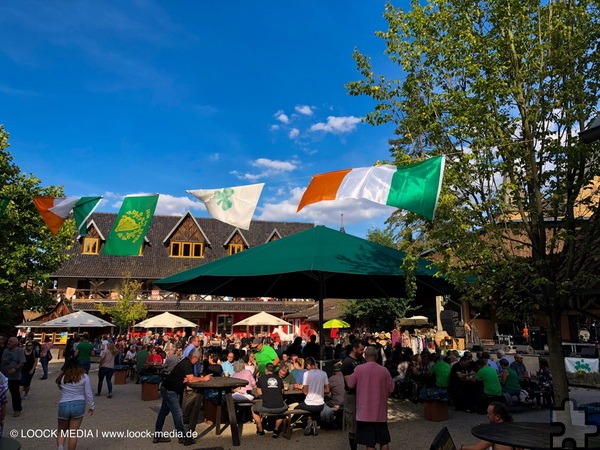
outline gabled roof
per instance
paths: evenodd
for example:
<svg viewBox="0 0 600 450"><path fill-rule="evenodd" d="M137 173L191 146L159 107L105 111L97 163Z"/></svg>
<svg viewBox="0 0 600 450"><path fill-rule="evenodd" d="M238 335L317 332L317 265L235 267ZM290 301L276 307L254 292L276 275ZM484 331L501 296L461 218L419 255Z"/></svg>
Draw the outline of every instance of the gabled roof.
<svg viewBox="0 0 600 450"><path fill-rule="evenodd" d="M206 247L204 258L195 258L169 257L169 246L156 243L163 243L165 239L182 220L181 216L154 216L146 238L155 245L145 246L141 256L82 255L82 245L78 241L68 253L72 256L60 269L51 276L55 278L98 279L116 279L129 278L155 280L228 256L228 249L222 246ZM244 232L244 238L250 248L264 244L276 228L283 237L315 227L313 223L293 222L252 221L249 230ZM193 218L209 242L226 242L236 228L212 218ZM109 213L94 213L91 218L99 232L108 237L114 221L117 215Z"/></svg>
<svg viewBox="0 0 600 450"><path fill-rule="evenodd" d="M242 239L246 247L251 247L246 239L246 238L242 232L239 228L235 228L232 232L223 243L223 246L227 246L236 233L238 233Z"/></svg>
<svg viewBox="0 0 600 450"><path fill-rule="evenodd" d="M276 237L280 239L282 237L276 228L275 228L271 234L269 236L265 242L265 243L270 242L273 240L273 237L278 236Z"/></svg>
<svg viewBox="0 0 600 450"><path fill-rule="evenodd" d="M184 220L188 217L194 222L205 239L207 245L212 245L212 244L197 221L193 216L190 211L187 211L175 225L166 236L161 243L166 244L167 242L175 232Z"/></svg>
<svg viewBox="0 0 600 450"><path fill-rule="evenodd" d="M106 240L104 236L97 225L93 219L89 221L86 227L86 231L87 230L91 227L94 227L97 231L101 240L105 242ZM84 236L78 235L76 239L79 240L79 239Z"/></svg>

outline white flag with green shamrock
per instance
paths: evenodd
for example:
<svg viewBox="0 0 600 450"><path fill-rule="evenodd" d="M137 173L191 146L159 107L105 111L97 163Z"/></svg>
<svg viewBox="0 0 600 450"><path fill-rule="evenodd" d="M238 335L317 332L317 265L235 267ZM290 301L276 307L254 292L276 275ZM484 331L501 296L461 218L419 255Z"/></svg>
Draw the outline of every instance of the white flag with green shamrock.
<svg viewBox="0 0 600 450"><path fill-rule="evenodd" d="M241 229L248 230L253 215L262 191L264 183L217 189L210 189L188 190L186 191L205 203L208 213L216 219Z"/></svg>

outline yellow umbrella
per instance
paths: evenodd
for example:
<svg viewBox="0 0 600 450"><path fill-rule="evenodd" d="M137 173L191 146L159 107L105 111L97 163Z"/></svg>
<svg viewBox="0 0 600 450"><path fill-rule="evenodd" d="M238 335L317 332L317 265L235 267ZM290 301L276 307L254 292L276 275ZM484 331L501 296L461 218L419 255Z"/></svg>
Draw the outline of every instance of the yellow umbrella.
<svg viewBox="0 0 600 450"><path fill-rule="evenodd" d="M351 325L344 321L339 319L333 319L328 321L323 324L323 329L332 329L349 328L352 326Z"/></svg>

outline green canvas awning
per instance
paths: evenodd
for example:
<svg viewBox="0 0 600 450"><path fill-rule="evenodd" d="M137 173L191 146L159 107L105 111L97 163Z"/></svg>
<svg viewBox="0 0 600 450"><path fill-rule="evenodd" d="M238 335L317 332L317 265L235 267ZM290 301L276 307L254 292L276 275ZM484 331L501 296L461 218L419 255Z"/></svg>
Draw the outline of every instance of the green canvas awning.
<svg viewBox="0 0 600 450"><path fill-rule="evenodd" d="M183 293L190 293L248 297L268 296L282 298L349 298L353 299L391 297L401 297L405 295L404 271L400 268L407 254L403 252L321 226L313 228L168 277L155 282L161 289ZM419 294L442 295L451 293L452 287L443 279L435 276L437 272L428 266L432 263L421 258L415 272Z"/></svg>

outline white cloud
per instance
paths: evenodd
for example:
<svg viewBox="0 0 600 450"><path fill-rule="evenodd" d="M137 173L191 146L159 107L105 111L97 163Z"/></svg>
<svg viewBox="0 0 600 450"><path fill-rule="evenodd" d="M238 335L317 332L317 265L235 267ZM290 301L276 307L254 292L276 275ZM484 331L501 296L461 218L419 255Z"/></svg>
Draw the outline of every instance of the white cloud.
<svg viewBox="0 0 600 450"><path fill-rule="evenodd" d="M294 160L290 161L285 161L273 160L266 158L259 158L250 163L252 166L262 170L257 173L241 173L238 171L231 171L230 173L238 178L253 181L266 177L295 170L298 166L298 161Z"/></svg>
<svg viewBox="0 0 600 450"><path fill-rule="evenodd" d="M273 124L272 126L271 124L270 130L273 131L279 130L280 126L277 124Z"/></svg>
<svg viewBox="0 0 600 450"><path fill-rule="evenodd" d="M274 114L275 119L283 123L284 124L289 124L290 120L288 116L281 110L278 111L278 112Z"/></svg>
<svg viewBox="0 0 600 450"><path fill-rule="evenodd" d="M187 211L200 210L206 210L203 202L195 201L188 197L178 197L166 194L160 194L155 213L157 215L173 215L177 216L182 215Z"/></svg>
<svg viewBox="0 0 600 450"><path fill-rule="evenodd" d="M220 158L220 153L217 152L210 155L209 155L208 159L211 161L218 161Z"/></svg>
<svg viewBox="0 0 600 450"><path fill-rule="evenodd" d="M300 132L298 128L292 128L289 132L289 138L292 139L293 139L299 136Z"/></svg>
<svg viewBox="0 0 600 450"><path fill-rule="evenodd" d="M327 132L335 134L339 134L351 132L355 130L358 123L361 122L361 119L353 116L342 117L328 116L326 123L320 122L315 124L310 127L311 131L320 131Z"/></svg>
<svg viewBox="0 0 600 450"><path fill-rule="evenodd" d="M306 105L297 105L295 108L296 111L301 114L309 116L313 115L313 107Z"/></svg>
<svg viewBox="0 0 600 450"><path fill-rule="evenodd" d="M258 167L265 167L280 172L287 171L291 171L297 168L297 161L290 161L292 162L284 161L272 160L265 158L260 158L252 163L253 166Z"/></svg>

